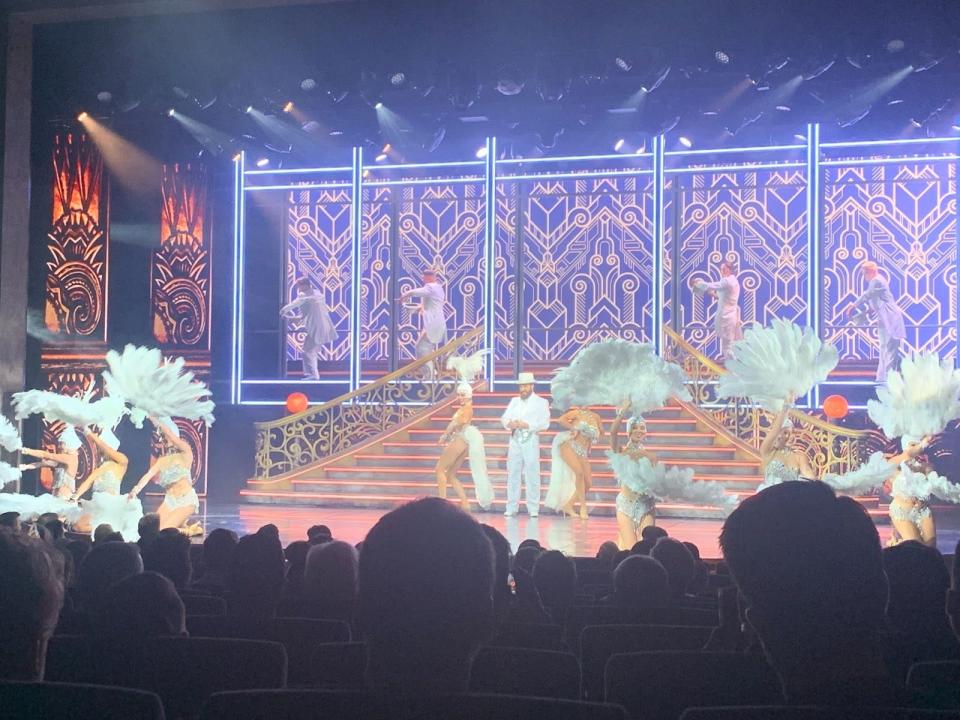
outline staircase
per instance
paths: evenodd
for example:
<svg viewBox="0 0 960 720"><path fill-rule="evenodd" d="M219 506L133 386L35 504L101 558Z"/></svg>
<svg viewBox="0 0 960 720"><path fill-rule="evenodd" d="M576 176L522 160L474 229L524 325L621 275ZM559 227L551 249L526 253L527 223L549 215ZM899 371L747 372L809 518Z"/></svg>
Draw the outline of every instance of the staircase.
<svg viewBox="0 0 960 720"><path fill-rule="evenodd" d="M433 471L440 452L437 441L452 416L453 408L447 405L408 428L328 464L306 468L289 480L289 489L246 489L240 493L250 502L317 505L340 507L388 508L417 497L437 493ZM729 493L741 496L753 494L762 480L758 459L727 443L722 436L703 425L692 412L677 404L645 415L648 433L647 444L662 463L694 468L697 481L722 483ZM484 434L489 472L496 494L495 511L503 511L506 494L506 459L509 434L498 422L511 396L507 393L476 392L474 396L474 423ZM604 419L605 436L592 450L593 486L588 495L589 511L595 515L614 515L618 489L603 452L609 448L609 428L614 416L613 408L595 408ZM719 509L703 506L665 503L658 505L658 514L665 517L704 518L723 517ZM549 479L551 442L558 431L555 425L540 435L544 496ZM468 462L459 473L468 495L474 496Z"/></svg>

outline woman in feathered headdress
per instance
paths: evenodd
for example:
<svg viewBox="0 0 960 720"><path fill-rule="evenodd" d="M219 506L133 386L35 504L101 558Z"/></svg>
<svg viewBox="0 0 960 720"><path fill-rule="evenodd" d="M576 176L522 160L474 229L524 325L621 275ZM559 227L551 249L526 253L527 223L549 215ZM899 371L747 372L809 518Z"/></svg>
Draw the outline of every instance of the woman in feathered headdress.
<svg viewBox="0 0 960 720"><path fill-rule="evenodd" d="M955 503L960 502L960 486L955 485L934 470L925 452L932 438L926 437L919 441L905 436L901 442L904 452L890 461L896 464L899 459L899 470L895 472L884 488L892 495L888 510L894 532L888 544L892 546L905 541L915 540L931 547L937 547L936 524L930 506L930 499L935 496L943 500Z"/></svg>
<svg viewBox="0 0 960 720"><path fill-rule="evenodd" d="M761 489L784 482L804 479L809 480L817 480L817 474L813 467L807 454L796 446L794 426L788 415L794 399L788 398L781 409L774 418L771 427L761 444L760 451L764 480L759 489Z"/></svg>
<svg viewBox="0 0 960 720"><path fill-rule="evenodd" d="M79 462L79 449L82 443L75 429L67 424L61 431L58 437L58 452L51 452L41 449L21 448L21 453L28 456L38 458L41 462L36 464L23 466L25 470L37 467L45 467L52 468L54 477L51 492L56 498L69 499L74 494L76 487L76 478Z"/></svg>
<svg viewBox="0 0 960 720"><path fill-rule="evenodd" d="M552 447L552 457L551 476L545 503L549 507L570 517L576 517L575 507L579 504L579 517L585 520L588 516L586 494L592 484L592 469L589 456L592 447L602 436L602 419L594 412L584 407L573 407L554 421L564 429L556 435Z"/></svg>
<svg viewBox="0 0 960 720"><path fill-rule="evenodd" d="M616 499L617 519L619 535L619 546L621 550L633 548L645 528L655 524L655 499L648 495L640 493L620 482L620 491ZM626 422L627 443L621 446L619 434L625 413L630 409L630 403L626 402L619 408L611 429L611 440L612 452L624 455L634 461L646 458L653 464L657 463L656 455L643 445L646 435L646 424L642 417L633 416Z"/></svg>
<svg viewBox="0 0 960 720"><path fill-rule="evenodd" d="M460 406L439 439L439 443L443 448L435 469L439 496L446 499L448 485L453 487L464 510L469 511L470 502L462 485L457 478L457 473L464 463L469 458L477 502L485 510L492 506L493 492L487 473L484 439L479 430L472 425L473 411L471 381L483 370L483 361L486 351L480 351L468 357L451 357L446 367L456 372L460 380L457 389L457 398Z"/></svg>
<svg viewBox="0 0 960 720"><path fill-rule="evenodd" d="M79 500L83 514L73 525L74 531L82 533L91 533L102 524L108 524L116 531L121 533L126 541L133 542L139 538L138 524L143 515L141 501L120 494L121 484L128 467L128 457L119 451L119 440L111 429L105 428L100 434L88 429L86 435L98 449L102 461L76 490L70 500L76 501L92 488L91 500Z"/></svg>
<svg viewBox="0 0 960 720"><path fill-rule="evenodd" d="M171 418L158 419L150 416L151 422L160 434L167 452L159 458L141 478L127 496L132 501L154 477L158 485L165 490L164 498L157 511L160 518L160 529L175 528L189 535L202 533L199 523L188 525L188 520L199 510L199 498L193 486L192 467L194 458L191 445L180 437L180 430Z"/></svg>

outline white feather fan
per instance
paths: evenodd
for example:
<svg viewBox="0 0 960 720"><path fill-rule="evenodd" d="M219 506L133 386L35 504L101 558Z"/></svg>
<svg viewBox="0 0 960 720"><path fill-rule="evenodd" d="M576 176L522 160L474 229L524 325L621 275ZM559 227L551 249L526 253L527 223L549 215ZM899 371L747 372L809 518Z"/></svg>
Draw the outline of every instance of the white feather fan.
<svg viewBox="0 0 960 720"><path fill-rule="evenodd" d="M848 494L858 494L868 492L882 487L895 471L896 467L889 462L880 451L872 454L868 461L855 470L843 474L825 473L822 478L823 482L831 487L836 491Z"/></svg>
<svg viewBox="0 0 960 720"><path fill-rule="evenodd" d="M477 376L483 373L485 358L489 350L484 349L467 356L454 356L449 358L447 362L447 369L452 370L456 372L460 381L468 384L473 382Z"/></svg>
<svg viewBox="0 0 960 720"><path fill-rule="evenodd" d="M16 419L23 419L34 414L41 414L49 421L61 421L70 426L83 427L94 426L105 428L113 428L121 419L125 410L123 402L119 398L108 396L93 402L88 401L89 394L80 398L62 395L54 392L38 390L30 390L12 395Z"/></svg>
<svg viewBox="0 0 960 720"><path fill-rule="evenodd" d="M689 468L667 467L662 464L652 464L648 458L633 459L624 454L607 451L607 456L618 483L639 494L652 497L659 502L682 502L720 507L725 513L731 512L737 503L736 497L728 495L719 483L693 480L694 470Z"/></svg>
<svg viewBox="0 0 960 720"><path fill-rule="evenodd" d="M22 446L20 434L17 428L9 419L4 416L0 415L0 447L11 452L17 452Z"/></svg>
<svg viewBox="0 0 960 720"><path fill-rule="evenodd" d="M633 414L640 414L663 406L670 397L687 400L691 398L684 384L686 378L681 368L658 357L651 345L618 339L608 339L585 346L567 367L559 369L551 382L552 403L560 409L581 405L618 405L629 398Z"/></svg>
<svg viewBox="0 0 960 720"><path fill-rule="evenodd" d="M0 462L0 488L3 488L7 484L19 480L21 476L21 472L19 469L4 462Z"/></svg>
<svg viewBox="0 0 960 720"><path fill-rule="evenodd" d="M917 439L942 432L951 421L960 417L960 371L953 368L952 362L945 360L941 362L934 352L905 357L902 361L900 370L888 373L886 387L877 387L877 400L868 400L868 415L890 438L908 436Z"/></svg>
<svg viewBox="0 0 960 720"><path fill-rule="evenodd" d="M165 361L159 349L127 345L122 354L112 350L108 352L106 357L109 369L103 373L106 386L111 395L122 398L131 408L131 419L136 427L141 427L147 417L179 417L191 420L202 419L208 426L214 423L213 411L216 405L209 398L211 393L204 383L194 379L193 373L184 371L184 360Z"/></svg>
<svg viewBox="0 0 960 720"><path fill-rule="evenodd" d="M893 481L892 494L896 496L928 500L933 496L952 503L960 503L960 485L954 484L934 471L928 473L918 472L911 469L907 463L902 463L901 471Z"/></svg>
<svg viewBox="0 0 960 720"><path fill-rule="evenodd" d="M720 397L747 397L770 411L779 411L788 397L805 395L814 385L825 380L838 363L838 352L833 346L823 343L810 328L803 329L790 322L778 319L773 321L770 327L754 327L746 331L743 339L733 345L733 357L726 364L728 372L720 377L718 389Z"/></svg>

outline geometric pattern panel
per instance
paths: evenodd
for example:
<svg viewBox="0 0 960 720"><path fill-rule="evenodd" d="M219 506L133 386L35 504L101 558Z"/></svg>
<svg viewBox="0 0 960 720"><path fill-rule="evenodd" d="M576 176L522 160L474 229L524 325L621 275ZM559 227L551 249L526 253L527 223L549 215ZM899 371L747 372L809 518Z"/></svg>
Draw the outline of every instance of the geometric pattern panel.
<svg viewBox="0 0 960 720"><path fill-rule="evenodd" d="M209 222L207 216L207 174L204 165L164 165L161 188L163 201L160 220L160 244L153 254L151 266L151 302L154 337L163 348L193 349L205 351L210 349L210 293L211 275Z"/></svg>
<svg viewBox="0 0 960 720"><path fill-rule="evenodd" d="M434 268L446 292L445 313L449 339L461 335L483 323L483 259L485 198L483 183L448 184L439 179L436 184L401 187L399 192L397 228L398 293L421 286L423 269ZM421 325L418 312L401 306L397 332L400 365L404 364L416 355L415 348Z"/></svg>
<svg viewBox="0 0 960 720"><path fill-rule="evenodd" d="M907 350L937 352L943 357L955 358L957 339L957 183L955 162L938 162L828 167L824 191L823 268L823 336L839 348L841 359L867 360L877 357L875 327L850 325L846 315L851 303L864 290L865 282L858 269L868 259L878 263L905 318Z"/></svg>
<svg viewBox="0 0 960 720"><path fill-rule="evenodd" d="M337 331L337 340L333 345L322 345L319 356L322 361L344 360L350 354L350 291L352 264L351 198L349 189L332 189L328 190L300 190L290 192L287 219L287 252L285 268L284 304L295 298L294 283L305 276L323 293L333 324ZM292 330L288 320L287 324L286 343L286 357L288 361L300 360L305 332L299 324L296 330Z"/></svg>
<svg viewBox="0 0 960 720"><path fill-rule="evenodd" d="M92 141L82 134L59 133L53 137L53 154L52 221L47 233L47 248L48 254L44 317L49 332L95 341L105 341L107 332L108 216L106 199L103 158Z"/></svg>
<svg viewBox="0 0 960 720"><path fill-rule="evenodd" d="M693 173L685 177L675 200L680 203L679 247L674 251L678 266L674 282L678 283L679 312L674 326L688 342L711 357L719 357L719 344L714 328L716 302L714 296L691 293L689 283L696 280L715 281L720 278L719 266L725 259L735 262L741 290L739 304L744 327L754 322L766 325L778 317L804 326L808 324L806 173L802 168L766 171Z"/></svg>
<svg viewBox="0 0 960 720"><path fill-rule="evenodd" d="M393 207L390 187L376 187L363 190L361 245L360 249L361 279L360 311L361 357L364 361L389 361L395 299L393 289L393 265L391 235L393 228Z"/></svg>
<svg viewBox="0 0 960 720"><path fill-rule="evenodd" d="M522 200L524 209L522 241L523 360L563 362L570 360L583 345L609 336L641 341L651 341L653 284L653 186L648 176L632 177L539 180L532 182Z"/></svg>
<svg viewBox="0 0 960 720"><path fill-rule="evenodd" d="M515 182L498 182L496 186L495 230L494 239L495 287L494 302L495 358L500 361L515 362L516 342L515 331L518 314L518 270L517 254L518 242L517 221L518 193L523 186Z"/></svg>

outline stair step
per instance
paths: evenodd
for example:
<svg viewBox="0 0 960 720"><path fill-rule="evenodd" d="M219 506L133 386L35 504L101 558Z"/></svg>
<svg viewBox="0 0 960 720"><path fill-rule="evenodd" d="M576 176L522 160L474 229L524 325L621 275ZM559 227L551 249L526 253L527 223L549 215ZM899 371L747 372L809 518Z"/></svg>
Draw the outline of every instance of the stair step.
<svg viewBox="0 0 960 720"><path fill-rule="evenodd" d="M729 446L714 446L659 444L648 444L647 449L655 453L658 458L667 457L680 457L686 454L696 457L704 457L733 458L736 452L736 448ZM416 454L414 449L429 449L429 455L434 457L438 455L440 446L437 441L432 442L428 441L413 440L411 441L387 441L382 443L384 450L391 454ZM488 456L506 456L509 443L504 441L490 441L485 438L484 445ZM592 449L591 456L598 456L605 461L604 452L610 449L610 444L596 443ZM491 450L500 451L492 453Z"/></svg>
<svg viewBox="0 0 960 720"><path fill-rule="evenodd" d="M651 448L664 445L705 446L713 447L716 434L709 432L685 431L656 431L647 433L646 440ZM413 428L407 431L412 439L436 443L446 428L445 424L437 423L433 427L419 428ZM506 444L509 440L511 432L498 425L480 428L488 444L499 442ZM548 430L540 433L541 442L551 443L558 430ZM609 443L602 442L595 443L594 448L604 448L609 447ZM732 446L717 446L724 448L732 448ZM625 435L620 435L622 441Z"/></svg>
<svg viewBox="0 0 960 720"><path fill-rule="evenodd" d="M649 418L645 421L648 429L655 428L654 432L679 431L694 431L698 423L694 417L678 417L676 418ZM495 429L503 430L499 415L492 417L475 416L472 421L480 430ZM452 414L433 415L427 420L430 428L439 429L444 429L453 418ZM554 426L542 432L541 435L554 434L563 430ZM604 432L609 434L609 428L604 427Z"/></svg>
<svg viewBox="0 0 960 720"><path fill-rule="evenodd" d="M429 473L432 468L413 467L355 466L329 466L324 469L325 477L343 479L361 476L377 481L389 476L415 475L422 478L425 472ZM717 473L715 468L708 465L704 467L705 472L695 474L694 478L726 483L748 483L755 487L763 481L762 476L756 473ZM595 484L603 483L612 486L616 483L612 472L593 472L592 479ZM492 478L507 476L506 468L488 468L488 475ZM544 463L540 466L544 485L549 481L549 463ZM469 477L469 471L465 464L459 475ZM291 481L295 484L303 481L300 478Z"/></svg>

